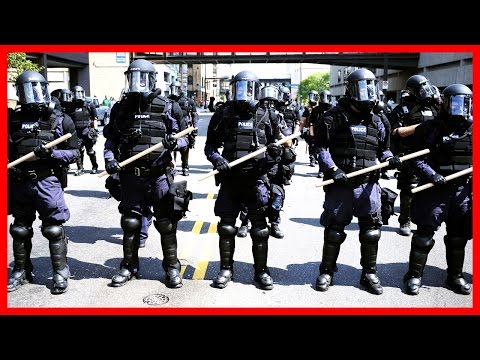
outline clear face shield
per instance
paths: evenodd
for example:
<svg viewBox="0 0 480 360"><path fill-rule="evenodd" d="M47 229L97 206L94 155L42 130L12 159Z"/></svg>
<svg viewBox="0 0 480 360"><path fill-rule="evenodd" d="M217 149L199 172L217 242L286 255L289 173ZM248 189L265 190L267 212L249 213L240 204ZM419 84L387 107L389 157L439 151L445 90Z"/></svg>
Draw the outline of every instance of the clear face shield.
<svg viewBox="0 0 480 360"><path fill-rule="evenodd" d="M70 93L61 93L60 100L60 101L65 102L72 102L72 94Z"/></svg>
<svg viewBox="0 0 480 360"><path fill-rule="evenodd" d="M240 80L232 84L232 100L237 101L246 101L255 100L255 87L256 85L254 81L246 80Z"/></svg>
<svg viewBox="0 0 480 360"><path fill-rule="evenodd" d="M260 99L264 99L273 100L273 99L277 100L279 95L279 89L272 86L266 86L268 87L263 87L260 91Z"/></svg>
<svg viewBox="0 0 480 360"><path fill-rule="evenodd" d="M85 95L84 90L76 90L74 91L73 92L73 99L76 100L85 100Z"/></svg>
<svg viewBox="0 0 480 360"><path fill-rule="evenodd" d="M455 96L450 96L449 101L449 106L448 111L449 115L454 116L459 116L469 120L472 114L472 100L471 96L467 95L453 95Z"/></svg>
<svg viewBox="0 0 480 360"><path fill-rule="evenodd" d="M415 95L421 99L432 98L433 98L436 92L434 87L428 82L430 81L427 81L420 84L419 85L414 91L415 91Z"/></svg>
<svg viewBox="0 0 480 360"><path fill-rule="evenodd" d="M128 71L125 75L126 84L125 85L125 93L133 92L138 93L143 93L152 91L154 88L156 83L154 74L150 72L144 72L137 70L132 71Z"/></svg>
<svg viewBox="0 0 480 360"><path fill-rule="evenodd" d="M323 103L327 104L331 104L332 100L332 98L330 94L325 93L321 93L320 96L320 102Z"/></svg>
<svg viewBox="0 0 480 360"><path fill-rule="evenodd" d="M378 96L376 84L376 80L360 80L356 82L351 84L350 85L350 94L354 100L361 102L374 102L378 100Z"/></svg>
<svg viewBox="0 0 480 360"><path fill-rule="evenodd" d="M17 94L20 103L25 104L35 104L43 103L48 104L51 100L50 93L49 95L47 83L37 82L27 82L17 86Z"/></svg>
<svg viewBox="0 0 480 360"><path fill-rule="evenodd" d="M313 103L317 103L319 99L319 95L315 93L309 93L308 100L309 102Z"/></svg>

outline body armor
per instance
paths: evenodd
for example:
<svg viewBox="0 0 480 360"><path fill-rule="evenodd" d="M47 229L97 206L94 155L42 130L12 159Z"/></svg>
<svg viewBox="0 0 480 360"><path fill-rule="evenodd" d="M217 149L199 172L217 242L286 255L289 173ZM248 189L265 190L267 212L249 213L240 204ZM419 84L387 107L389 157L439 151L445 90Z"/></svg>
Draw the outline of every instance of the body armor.
<svg viewBox="0 0 480 360"><path fill-rule="evenodd" d="M355 121L346 121L346 118L341 109L332 113L336 127L336 135L335 139L330 145L330 151L333 161L347 173L370 167L376 164L378 147L378 123L382 120L376 115L373 114L363 115L369 118L363 123ZM353 119L353 115L348 118Z"/></svg>
<svg viewBox="0 0 480 360"><path fill-rule="evenodd" d="M86 106L76 108L72 110L70 114L71 117L74 122L76 129L81 131L82 130L90 126L91 119L90 114Z"/></svg>
<svg viewBox="0 0 480 360"><path fill-rule="evenodd" d="M62 114L55 109L47 119L39 118L34 118L30 113L21 111L21 109L16 109L13 119L9 122L11 138L14 144L13 149L14 153L12 158L9 160L13 161L31 152L44 141L47 143L53 141L55 138L55 128L57 127L58 121L57 117ZM26 160L22 166L28 167L33 169L37 159L34 157Z"/></svg>

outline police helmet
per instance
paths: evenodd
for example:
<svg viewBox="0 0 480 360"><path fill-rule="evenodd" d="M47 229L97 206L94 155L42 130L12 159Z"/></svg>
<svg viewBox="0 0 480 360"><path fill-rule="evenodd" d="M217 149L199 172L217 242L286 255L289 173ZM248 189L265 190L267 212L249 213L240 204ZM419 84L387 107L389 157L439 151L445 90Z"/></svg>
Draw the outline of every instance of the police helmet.
<svg viewBox="0 0 480 360"><path fill-rule="evenodd" d="M289 88L285 86L281 86L279 89L279 95L278 100L283 103L287 103L290 102L291 98L291 96Z"/></svg>
<svg viewBox="0 0 480 360"><path fill-rule="evenodd" d="M73 101L78 102L82 102L82 104L85 100L85 92L82 86L77 85L72 88Z"/></svg>
<svg viewBox="0 0 480 360"><path fill-rule="evenodd" d="M178 96L180 96L180 93L179 95L181 85L179 81L173 81L170 85L170 91L171 95Z"/></svg>
<svg viewBox="0 0 480 360"><path fill-rule="evenodd" d="M425 76L421 75L413 75L407 80L406 87L410 94L414 96L420 100L433 99L435 94L435 89L430 83L430 82Z"/></svg>
<svg viewBox="0 0 480 360"><path fill-rule="evenodd" d="M138 59L133 61L125 72L125 93L150 93L155 89L156 85L156 77L157 71L152 63L144 59Z"/></svg>
<svg viewBox="0 0 480 360"><path fill-rule="evenodd" d="M319 99L319 95L318 91L314 90L310 90L308 97L308 102L312 105L316 105L318 103Z"/></svg>
<svg viewBox="0 0 480 360"><path fill-rule="evenodd" d="M260 91L259 100L267 100L278 101L279 94L279 90L277 87L270 85L261 88Z"/></svg>
<svg viewBox="0 0 480 360"><path fill-rule="evenodd" d="M259 81L257 76L253 73L249 71L240 71L230 82L231 92L233 101L247 101L258 100L259 85Z"/></svg>
<svg viewBox="0 0 480 360"><path fill-rule="evenodd" d="M332 104L332 97L330 91L326 90L322 90L319 95L319 100L321 103Z"/></svg>
<svg viewBox="0 0 480 360"><path fill-rule="evenodd" d="M59 98L60 102L64 103L68 102L72 102L72 98L73 98L72 92L68 89L61 89L60 92Z"/></svg>
<svg viewBox="0 0 480 360"><path fill-rule="evenodd" d="M35 71L25 71L17 77L15 84L18 101L25 109L39 114L44 112L49 106L51 101L51 97L48 88L48 83L42 75Z"/></svg>
<svg viewBox="0 0 480 360"><path fill-rule="evenodd" d="M367 69L363 68L353 71L347 78L346 91L346 95L357 109L361 111L371 111L378 101L378 92L377 81L374 74Z"/></svg>
<svg viewBox="0 0 480 360"><path fill-rule="evenodd" d="M453 84L448 86L444 89L442 93L443 101L442 106L445 111L449 114L451 118L454 118L466 121L469 124L471 124L473 120L472 113L472 91L466 86L462 84Z"/></svg>

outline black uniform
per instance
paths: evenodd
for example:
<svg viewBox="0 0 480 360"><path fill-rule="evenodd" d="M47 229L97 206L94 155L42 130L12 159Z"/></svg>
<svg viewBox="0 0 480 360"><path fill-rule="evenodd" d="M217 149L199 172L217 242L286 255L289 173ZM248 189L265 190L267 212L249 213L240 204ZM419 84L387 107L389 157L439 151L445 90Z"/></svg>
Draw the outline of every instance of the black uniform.
<svg viewBox="0 0 480 360"><path fill-rule="evenodd" d="M463 267L466 243L472 238L472 178L471 173L446 182L444 177L472 167L472 142L471 93L469 88L461 84L452 84L443 91L444 101L437 118L421 123L415 130L413 141L415 151L427 148L431 151L424 157L414 159L414 169L419 178L419 185L432 182L434 187L414 193L411 205L412 222L417 225L417 230L412 237L409 261L409 269L404 278L407 294L417 295L422 284L421 280L428 256L435 242L433 238L435 232L445 221L447 234L444 238L447 266L447 276L446 285L455 292L466 295L471 294L471 285L463 278Z"/></svg>
<svg viewBox="0 0 480 360"><path fill-rule="evenodd" d="M9 202L9 212L15 220L10 226L10 233L13 239L13 253L15 261L11 277L8 282L8 291L13 291L23 284L32 280L33 265L30 258L34 230L32 226L38 212L39 218L42 222L41 229L43 236L48 238L53 272L53 285L51 289L52 294L60 294L67 290L70 274L67 262L67 239L63 225L70 217L70 212L65 201L63 190L66 186L68 164L79 158L78 142L73 121L69 116L55 109L44 110L40 111L30 109L28 104L21 104L14 111L10 111L8 119L8 158L11 162L33 151L35 156L9 169L8 180ZM52 148L48 149L42 146L70 132L72 137ZM26 76L31 73L35 76L36 72L26 71L16 80L20 82L22 75Z"/></svg>

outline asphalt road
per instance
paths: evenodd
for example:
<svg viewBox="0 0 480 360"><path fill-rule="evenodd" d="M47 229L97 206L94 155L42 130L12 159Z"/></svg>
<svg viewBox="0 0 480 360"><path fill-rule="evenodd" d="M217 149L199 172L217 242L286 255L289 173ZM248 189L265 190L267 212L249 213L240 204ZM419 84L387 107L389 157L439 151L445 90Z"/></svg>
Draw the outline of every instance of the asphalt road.
<svg viewBox="0 0 480 360"><path fill-rule="evenodd" d="M356 217L346 229L347 237L341 248L334 285L326 292L317 292L314 288L323 246L323 228L318 224L324 197L323 189L315 186L321 180L316 178L317 169L309 166L305 143L301 140L297 149L298 156L292 184L286 187L286 197L281 226L286 236L282 239L270 238L268 264L275 283L272 291L259 290L253 283L253 263L250 237L236 239L234 279L225 289L212 288L211 283L219 268L218 237L215 230L218 219L213 213L214 202L218 191L213 177L198 181L213 169L203 154L203 150L210 113L201 113L197 143L190 156L190 175L187 179L178 173L176 180L188 180L188 188L195 194L186 217L180 221L178 227L179 258L181 259L184 284L181 289L169 289L164 284L164 273L161 267L162 255L158 232L151 226L146 247L140 250L140 277L119 288L109 286L112 277L117 270L122 258L122 235L117 201L110 197L104 186L105 179L89 173L91 165L87 156L84 165L87 173L79 177L72 176L77 166L71 165L65 196L72 218L64 225L69 239L68 261L72 275L67 293L60 295L50 295L51 267L47 240L41 236L38 218L34 225L32 260L34 265L34 281L7 295L7 313L12 314L86 314L352 314L474 314L473 301L474 292L468 296L456 294L444 287L446 272L445 249L443 241L445 226L440 227L435 236L436 243L429 256L423 279L423 286L418 296L409 296L403 292L402 278L407 269L411 237L399 236L397 216L391 217L389 225L383 226L378 255L378 272L385 291L381 296L373 295L360 288L360 249ZM473 281L472 241L467 244L464 272L467 281ZM104 169L103 152L104 137L100 136L96 148L101 171ZM7 229L8 258L7 263L9 274L13 264L12 241ZM396 190L396 180L381 180L381 185ZM399 197L395 207L398 215Z"/></svg>

